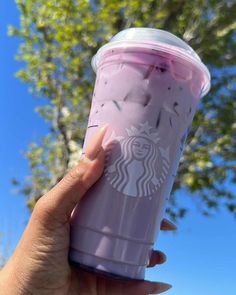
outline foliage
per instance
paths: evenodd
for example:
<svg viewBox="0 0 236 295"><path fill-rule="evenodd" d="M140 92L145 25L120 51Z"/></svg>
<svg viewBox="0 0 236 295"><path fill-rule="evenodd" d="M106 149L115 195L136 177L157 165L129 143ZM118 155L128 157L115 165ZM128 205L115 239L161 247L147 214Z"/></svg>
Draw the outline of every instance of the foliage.
<svg viewBox="0 0 236 295"><path fill-rule="evenodd" d="M33 208L36 200L47 190L60 180L66 171L76 163L78 159L85 130L95 76L90 65L91 58L102 44L106 43L112 36L122 29L135 26L152 27L168 30L181 37L195 49L210 69L212 76L212 90L203 100L193 123L184 155L181 161L173 192L185 187L190 193L198 193L202 210L206 215L223 204L236 216L236 195L230 191L228 184L236 182L236 129L235 70L234 66L236 58L235 29L236 2L220 0L198 0L194 1L180 0L123 0L16 0L21 13L21 21L20 28L9 27L10 35L19 36L22 40L17 59L25 61L25 67L16 74L23 81L29 84L34 96L48 98L48 103L38 108L38 112L51 126L50 133L38 143L31 143L26 154L31 168L31 175L22 190L27 197L29 207ZM168 211L172 218L183 217L186 211L184 208L179 208L174 196Z"/></svg>

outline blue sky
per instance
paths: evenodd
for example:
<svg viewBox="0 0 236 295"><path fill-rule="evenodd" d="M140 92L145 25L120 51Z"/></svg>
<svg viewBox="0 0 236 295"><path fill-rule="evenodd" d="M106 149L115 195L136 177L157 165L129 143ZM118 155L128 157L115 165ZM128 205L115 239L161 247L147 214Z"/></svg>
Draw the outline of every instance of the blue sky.
<svg viewBox="0 0 236 295"><path fill-rule="evenodd" d="M0 8L0 125L0 162L1 166L0 173L0 255L10 255L23 232L29 216L24 197L16 194L11 184L11 178L15 177L22 181L29 172L26 159L22 156L30 142L36 141L47 132L47 126L33 110L41 102L32 98L28 91L28 87L13 76L16 72L23 65L13 59L19 44L19 40L7 37L7 24L13 24L17 25L19 21L19 14L12 0L7 1L1 1ZM165 294L174 295L236 295L236 220L229 214L223 210L211 218L202 217L193 204L190 196L184 191L178 194L179 202L188 206L190 211L186 218L178 223L178 232L174 234L170 233L160 234L156 247L167 253L168 259L167 263L154 269L148 270L145 278L172 283L174 288Z"/></svg>

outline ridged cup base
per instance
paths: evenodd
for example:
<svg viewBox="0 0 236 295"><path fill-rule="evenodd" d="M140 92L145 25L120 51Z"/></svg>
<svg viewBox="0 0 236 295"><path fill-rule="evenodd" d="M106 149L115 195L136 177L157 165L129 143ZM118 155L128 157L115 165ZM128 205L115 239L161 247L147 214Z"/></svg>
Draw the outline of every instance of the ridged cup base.
<svg viewBox="0 0 236 295"><path fill-rule="evenodd" d="M144 280L145 270L145 266L138 266L106 260L106 259L98 257L72 249L70 249L70 256L69 258L71 263L87 271L96 273L101 276L118 280L128 280L126 281L135 280L137 281ZM115 268L115 273L113 272Z"/></svg>

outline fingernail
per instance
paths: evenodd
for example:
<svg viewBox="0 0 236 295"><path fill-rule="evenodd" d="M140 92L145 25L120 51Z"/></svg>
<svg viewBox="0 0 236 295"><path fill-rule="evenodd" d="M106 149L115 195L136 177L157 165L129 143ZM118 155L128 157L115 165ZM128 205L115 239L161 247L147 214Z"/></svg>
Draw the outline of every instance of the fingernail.
<svg viewBox="0 0 236 295"><path fill-rule="evenodd" d="M177 226L172 222L165 218L164 217L163 221L168 224L171 228L171 230L177 230Z"/></svg>
<svg viewBox="0 0 236 295"><path fill-rule="evenodd" d="M159 258L159 263L161 264L165 262L166 262L167 258L167 256L165 255L166 254L161 251L160 250L158 254Z"/></svg>
<svg viewBox="0 0 236 295"><path fill-rule="evenodd" d="M107 123L103 125L98 132L104 132L104 130L106 130L108 128L109 124Z"/></svg>
<svg viewBox="0 0 236 295"><path fill-rule="evenodd" d="M108 124L106 124L98 130L92 138L88 144L88 145L85 152L86 157L90 159L90 160L94 160L97 156L100 151L101 151L102 147L102 143L106 132L108 127Z"/></svg>
<svg viewBox="0 0 236 295"><path fill-rule="evenodd" d="M101 127L98 132L98 135L99 133L102 138L103 139L105 135L105 134L107 131L109 124L107 123Z"/></svg>
<svg viewBox="0 0 236 295"><path fill-rule="evenodd" d="M151 290L151 294L159 294L168 290L173 287L172 286L172 285L164 283L157 283L157 285Z"/></svg>

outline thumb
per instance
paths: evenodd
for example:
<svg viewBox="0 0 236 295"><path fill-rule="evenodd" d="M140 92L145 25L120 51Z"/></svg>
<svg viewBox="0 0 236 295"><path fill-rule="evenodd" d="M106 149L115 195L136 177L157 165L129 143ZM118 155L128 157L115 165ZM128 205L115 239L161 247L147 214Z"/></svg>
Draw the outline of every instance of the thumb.
<svg viewBox="0 0 236 295"><path fill-rule="evenodd" d="M105 125L97 132L89 143L87 147L83 158L78 165L74 168L54 187L50 191L40 198L36 205L35 210L40 210L44 217L44 222L52 222L52 219L59 223L64 223L69 221L72 212L77 203L78 203L86 192L102 175L104 168L105 153L102 144L108 125Z"/></svg>

